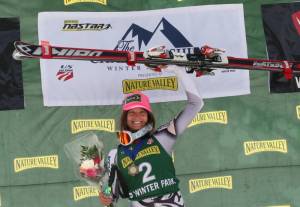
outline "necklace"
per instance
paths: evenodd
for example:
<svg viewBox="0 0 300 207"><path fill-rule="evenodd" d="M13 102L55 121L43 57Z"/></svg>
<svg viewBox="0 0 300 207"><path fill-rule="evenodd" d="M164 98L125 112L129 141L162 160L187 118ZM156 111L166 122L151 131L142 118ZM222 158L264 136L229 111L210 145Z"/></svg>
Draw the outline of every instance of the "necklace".
<svg viewBox="0 0 300 207"><path fill-rule="evenodd" d="M124 145L123 149L125 154L128 155L132 162L133 163L129 165L128 170L128 174L132 176L134 176L138 174L139 172L138 166L136 166L134 162L137 155L146 140L147 139L142 139L134 146L129 146L125 147Z"/></svg>

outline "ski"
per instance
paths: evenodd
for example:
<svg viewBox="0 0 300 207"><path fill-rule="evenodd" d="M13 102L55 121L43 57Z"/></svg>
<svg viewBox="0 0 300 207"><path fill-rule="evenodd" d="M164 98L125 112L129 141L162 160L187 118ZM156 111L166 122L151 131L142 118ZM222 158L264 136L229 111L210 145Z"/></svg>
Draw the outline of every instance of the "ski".
<svg viewBox="0 0 300 207"><path fill-rule="evenodd" d="M115 50L93 49L53 46L43 40L40 45L36 45L19 41L14 42L15 49L13 56L15 60L22 60L27 58L50 59L57 59L80 60L92 61L113 62L126 63L130 66L134 66L136 64L143 64L156 70L160 70L165 65L176 65L186 67L186 72L191 73L195 72L196 76L200 76L204 73L217 69L235 69L250 70L271 71L283 73L286 79L291 79L294 74L300 74L300 61L274 60L247 58L241 58L225 56L225 51L220 49L204 46L200 48L194 48L194 53L190 54L178 53L168 50L163 46L152 48L144 52L119 51Z"/></svg>

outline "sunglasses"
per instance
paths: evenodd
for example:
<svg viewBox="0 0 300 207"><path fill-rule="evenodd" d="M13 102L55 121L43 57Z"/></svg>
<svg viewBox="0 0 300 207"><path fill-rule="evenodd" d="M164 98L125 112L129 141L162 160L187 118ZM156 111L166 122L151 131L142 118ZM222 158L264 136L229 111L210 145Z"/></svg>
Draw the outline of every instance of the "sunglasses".
<svg viewBox="0 0 300 207"><path fill-rule="evenodd" d="M132 136L132 133L129 131L119 131L118 130L117 135L119 139L120 144L124 146L130 145L133 141L134 140Z"/></svg>

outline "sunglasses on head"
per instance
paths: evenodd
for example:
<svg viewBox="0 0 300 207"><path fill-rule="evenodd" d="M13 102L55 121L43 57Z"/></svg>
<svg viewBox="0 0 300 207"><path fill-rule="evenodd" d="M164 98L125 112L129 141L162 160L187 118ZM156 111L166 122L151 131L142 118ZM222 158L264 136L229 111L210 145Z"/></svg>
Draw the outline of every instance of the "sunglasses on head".
<svg viewBox="0 0 300 207"><path fill-rule="evenodd" d="M134 140L132 136L132 133L129 131L118 131L117 134L120 144L124 146L130 145L133 141Z"/></svg>

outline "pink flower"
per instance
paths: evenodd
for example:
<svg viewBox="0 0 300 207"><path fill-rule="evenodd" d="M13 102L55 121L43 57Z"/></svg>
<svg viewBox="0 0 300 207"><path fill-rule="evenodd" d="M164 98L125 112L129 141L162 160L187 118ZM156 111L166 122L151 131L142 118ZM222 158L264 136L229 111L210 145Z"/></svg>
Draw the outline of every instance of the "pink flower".
<svg viewBox="0 0 300 207"><path fill-rule="evenodd" d="M94 168L89 168L91 169L87 169L86 172L86 176L89 177L96 177L97 175L97 170Z"/></svg>
<svg viewBox="0 0 300 207"><path fill-rule="evenodd" d="M93 159L95 165L100 163L101 162L101 158L98 156Z"/></svg>

